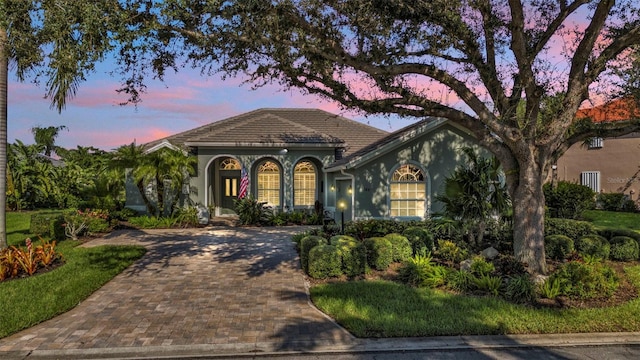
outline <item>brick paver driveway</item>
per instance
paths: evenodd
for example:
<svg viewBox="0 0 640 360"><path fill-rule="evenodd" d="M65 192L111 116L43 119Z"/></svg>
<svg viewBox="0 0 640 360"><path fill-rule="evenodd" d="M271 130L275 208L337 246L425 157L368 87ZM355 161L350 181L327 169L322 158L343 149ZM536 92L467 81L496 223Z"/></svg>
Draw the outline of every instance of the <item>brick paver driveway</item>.
<svg viewBox="0 0 640 360"><path fill-rule="evenodd" d="M277 351L312 349L314 345L349 342L353 337L309 304L304 278L299 267L298 257L289 236L301 228L249 228L212 227L204 229L136 231L115 232L105 238L88 242L87 247L108 244L142 244L149 250L143 258L69 312L12 336L0 340L0 352L35 350L39 352L81 349L92 349L98 353L103 349L156 348L182 346L186 349L196 346L212 345L230 349L241 346L245 349L255 347L255 351Z"/></svg>

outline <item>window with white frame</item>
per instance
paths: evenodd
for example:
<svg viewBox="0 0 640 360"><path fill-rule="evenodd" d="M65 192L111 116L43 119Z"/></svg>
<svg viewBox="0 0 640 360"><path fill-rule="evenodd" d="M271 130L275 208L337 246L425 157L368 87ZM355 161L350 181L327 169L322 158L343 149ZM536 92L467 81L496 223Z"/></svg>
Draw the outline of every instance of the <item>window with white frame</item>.
<svg viewBox="0 0 640 360"><path fill-rule="evenodd" d="M312 206L315 204L316 196L316 173L315 166L309 161L301 161L294 167L294 206Z"/></svg>
<svg viewBox="0 0 640 360"><path fill-rule="evenodd" d="M587 187L591 188L594 192L599 193L601 189L600 184L600 172L598 171L586 171L581 173L581 185L587 186Z"/></svg>
<svg viewBox="0 0 640 360"><path fill-rule="evenodd" d="M603 147L603 138L599 137L594 137L589 140L588 149L599 149Z"/></svg>
<svg viewBox="0 0 640 360"><path fill-rule="evenodd" d="M223 160L222 160L220 164L220 170L240 170L241 166L238 160L231 158L227 158Z"/></svg>
<svg viewBox="0 0 640 360"><path fill-rule="evenodd" d="M392 217L424 217L425 213L426 197L426 183L424 174L421 169L416 166L409 164L405 164L397 168L392 175L390 183L390 204Z"/></svg>
<svg viewBox="0 0 640 360"><path fill-rule="evenodd" d="M271 206L280 206L280 194L281 182L280 169L278 165L271 161L267 161L258 166L257 177L257 200L260 202L264 202Z"/></svg>

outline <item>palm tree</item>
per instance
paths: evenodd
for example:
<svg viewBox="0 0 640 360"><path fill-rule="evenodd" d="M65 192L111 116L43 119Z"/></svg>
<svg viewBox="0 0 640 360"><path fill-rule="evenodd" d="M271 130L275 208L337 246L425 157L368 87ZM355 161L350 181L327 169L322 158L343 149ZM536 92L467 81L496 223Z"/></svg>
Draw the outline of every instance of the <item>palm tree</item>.
<svg viewBox="0 0 640 360"><path fill-rule="evenodd" d="M488 220L492 217L500 217L508 211L511 205L506 186L503 181L499 163L495 157L486 158L478 156L472 148L463 148L462 150L468 161L466 166L458 167L451 176L445 179L445 185L444 194L435 197L443 203L445 216L461 221L466 230L471 245L481 244Z"/></svg>
<svg viewBox="0 0 640 360"><path fill-rule="evenodd" d="M52 106L60 112L65 108L68 99L74 96L86 74L95 70L95 63L104 59L106 54L116 49L116 40L133 42L135 37L134 32L139 30L134 26L125 6L137 8L137 4L125 3L115 0L93 2L70 0L47 1L29 0L0 0L0 180L0 249L7 247L5 206L6 202L7 150L7 93L8 61L13 60L19 81L24 81L26 73L32 71L37 76L46 79L46 95L51 101Z"/></svg>
<svg viewBox="0 0 640 360"><path fill-rule="evenodd" d="M35 143L43 147L43 151L46 156L50 157L53 152L56 152L58 147L55 144L55 140L61 130L68 129L63 125L61 126L37 127L33 127L31 130L34 136Z"/></svg>
<svg viewBox="0 0 640 360"><path fill-rule="evenodd" d="M137 184L139 189L143 189L141 193L150 214L157 216L173 209L179 200L179 194L183 186L188 179L189 175L193 175L195 171L194 166L197 162L196 158L180 150L175 150L167 148L161 149L144 155L139 164L133 171L133 176ZM154 190L152 193L153 199L149 198L144 188L145 184L147 186L151 185ZM170 199L165 199L167 195Z"/></svg>

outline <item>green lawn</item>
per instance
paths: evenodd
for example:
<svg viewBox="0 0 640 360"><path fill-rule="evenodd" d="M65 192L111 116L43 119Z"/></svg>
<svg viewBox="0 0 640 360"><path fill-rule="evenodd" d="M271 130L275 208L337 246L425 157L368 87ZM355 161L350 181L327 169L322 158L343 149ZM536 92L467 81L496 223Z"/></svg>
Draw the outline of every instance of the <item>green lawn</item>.
<svg viewBox="0 0 640 360"><path fill-rule="evenodd" d="M79 242L64 240L58 246L58 250L64 257L66 263L52 271L27 278L0 282L0 338L32 326L69 310L74 307L138 259L144 255L145 248L137 246L104 246L93 248L78 248ZM29 236L29 225L30 213L7 213L7 232L10 245L23 245L25 238Z"/></svg>
<svg viewBox="0 0 640 360"><path fill-rule="evenodd" d="M439 290L419 289L389 281L358 281L354 282L340 282L317 285L310 289L312 299L316 306L358 337L403 337L474 334L527 334L550 333L640 331L640 298L615 307L593 309L568 309L534 308L530 306L516 305L495 297L480 297L454 294ZM640 230L640 214L600 211L585 212L585 218L599 228L622 228ZM640 290L640 264L625 268L626 276Z"/></svg>
<svg viewBox="0 0 640 360"><path fill-rule="evenodd" d="M620 228L636 230L640 230L640 213L631 213L617 212L598 210L588 210L583 213L583 218L587 221L591 222L598 228Z"/></svg>
<svg viewBox="0 0 640 360"><path fill-rule="evenodd" d="M358 281L317 285L310 290L313 302L316 306L358 337L403 337L476 334L526 334L591 332L640 331L640 298L616 307L596 309L554 309L544 308L536 309L528 306L512 304L495 297L480 297L457 295L438 290L412 288L406 285L387 281ZM627 270L635 275L629 277L635 279L636 286L640 286L640 265Z"/></svg>

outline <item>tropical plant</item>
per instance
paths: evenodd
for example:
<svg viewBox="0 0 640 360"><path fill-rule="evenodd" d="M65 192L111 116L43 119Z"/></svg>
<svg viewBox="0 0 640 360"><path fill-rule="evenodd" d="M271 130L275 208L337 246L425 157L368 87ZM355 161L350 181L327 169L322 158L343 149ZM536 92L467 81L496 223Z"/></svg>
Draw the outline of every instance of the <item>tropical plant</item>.
<svg viewBox="0 0 640 360"><path fill-rule="evenodd" d="M241 199L238 199L234 201L235 208L234 209L239 218L240 225L259 225L267 222L270 216L270 211L264 202L260 202L252 196L248 196Z"/></svg>
<svg viewBox="0 0 640 360"><path fill-rule="evenodd" d="M502 180L504 177L500 169L500 165L496 157L485 158L477 155L473 148L462 148L462 152L466 157L466 165L458 167L453 174L445 179L443 193L435 197L444 204L443 215L458 220L466 230L467 236L471 245L481 244L487 225L490 219L506 214L510 208L510 201L506 186Z"/></svg>

